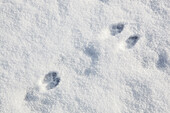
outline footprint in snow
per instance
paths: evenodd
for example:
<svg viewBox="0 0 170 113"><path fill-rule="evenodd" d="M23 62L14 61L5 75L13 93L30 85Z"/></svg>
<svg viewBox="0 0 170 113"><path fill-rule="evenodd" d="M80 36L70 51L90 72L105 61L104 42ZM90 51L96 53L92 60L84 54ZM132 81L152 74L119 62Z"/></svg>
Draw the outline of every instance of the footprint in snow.
<svg viewBox="0 0 170 113"><path fill-rule="evenodd" d="M85 69L84 74L87 75L93 74L94 75L96 71L96 66L99 60L100 55L100 53L101 55L100 50L97 45L93 43L89 43L84 49L83 51L84 53L85 54L89 57L91 58L91 64L89 68Z"/></svg>
<svg viewBox="0 0 170 113"><path fill-rule="evenodd" d="M134 46L135 46L135 45L138 41L139 40L139 36L135 35L131 36L126 40L126 46L129 50L130 49Z"/></svg>
<svg viewBox="0 0 170 113"><path fill-rule="evenodd" d="M58 77L58 73L56 72L48 72L50 73L46 74L43 80L43 84L46 84L46 89L49 90L54 88L58 85L60 81L60 77Z"/></svg>
<svg viewBox="0 0 170 113"><path fill-rule="evenodd" d="M112 36L114 36L122 32L124 28L124 24L120 23L116 24L114 24L110 25L109 29Z"/></svg>
<svg viewBox="0 0 170 113"><path fill-rule="evenodd" d="M165 70L163 69L167 70L170 65L170 62L168 60L168 56L166 51L165 50L161 50L163 51L159 52L158 57L158 59L156 63L156 66L158 69Z"/></svg>
<svg viewBox="0 0 170 113"><path fill-rule="evenodd" d="M25 96L25 101L31 102L32 101L38 101L39 99L37 95L37 90L36 89L32 89L28 91L27 92Z"/></svg>

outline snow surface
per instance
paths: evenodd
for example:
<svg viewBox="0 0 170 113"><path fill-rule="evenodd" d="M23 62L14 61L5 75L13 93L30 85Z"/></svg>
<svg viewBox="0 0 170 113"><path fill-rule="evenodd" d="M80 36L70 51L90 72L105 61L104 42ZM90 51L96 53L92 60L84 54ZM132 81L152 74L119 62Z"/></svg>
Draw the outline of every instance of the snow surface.
<svg viewBox="0 0 170 113"><path fill-rule="evenodd" d="M0 113L170 113L170 23L170 0L0 0Z"/></svg>

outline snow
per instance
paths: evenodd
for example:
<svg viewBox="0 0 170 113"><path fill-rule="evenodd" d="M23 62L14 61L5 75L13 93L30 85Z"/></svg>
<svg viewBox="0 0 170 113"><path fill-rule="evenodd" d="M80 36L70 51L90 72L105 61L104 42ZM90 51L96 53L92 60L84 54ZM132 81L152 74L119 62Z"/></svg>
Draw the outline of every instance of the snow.
<svg viewBox="0 0 170 113"><path fill-rule="evenodd" d="M168 0L0 0L0 113L170 113L170 37L170 1Z"/></svg>

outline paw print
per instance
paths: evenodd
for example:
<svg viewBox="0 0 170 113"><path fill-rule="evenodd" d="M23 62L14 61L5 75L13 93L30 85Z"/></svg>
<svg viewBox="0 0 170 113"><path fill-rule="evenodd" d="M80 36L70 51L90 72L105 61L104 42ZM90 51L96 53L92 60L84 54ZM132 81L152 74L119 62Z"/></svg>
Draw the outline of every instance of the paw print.
<svg viewBox="0 0 170 113"><path fill-rule="evenodd" d="M46 89L49 90L54 88L58 85L60 81L60 77L58 77L58 73L56 72L48 72L50 73L46 74L43 80L43 84L46 84Z"/></svg>
<svg viewBox="0 0 170 113"><path fill-rule="evenodd" d="M139 40L139 36L135 35L131 36L126 40L126 47L129 49L133 47L134 45L135 47L135 45L138 41Z"/></svg>
<svg viewBox="0 0 170 113"><path fill-rule="evenodd" d="M114 36L122 32L124 28L124 24L120 23L116 23L118 24L114 24L110 25L110 29L109 27L111 35Z"/></svg>

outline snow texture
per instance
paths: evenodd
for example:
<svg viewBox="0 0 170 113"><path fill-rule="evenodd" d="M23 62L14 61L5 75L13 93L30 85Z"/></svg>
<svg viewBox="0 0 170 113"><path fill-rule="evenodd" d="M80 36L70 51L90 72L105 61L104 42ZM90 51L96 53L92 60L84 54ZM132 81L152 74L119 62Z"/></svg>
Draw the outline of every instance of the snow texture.
<svg viewBox="0 0 170 113"><path fill-rule="evenodd" d="M170 23L170 0L0 0L0 113L170 113Z"/></svg>

